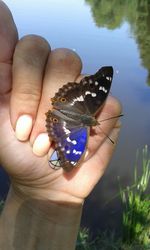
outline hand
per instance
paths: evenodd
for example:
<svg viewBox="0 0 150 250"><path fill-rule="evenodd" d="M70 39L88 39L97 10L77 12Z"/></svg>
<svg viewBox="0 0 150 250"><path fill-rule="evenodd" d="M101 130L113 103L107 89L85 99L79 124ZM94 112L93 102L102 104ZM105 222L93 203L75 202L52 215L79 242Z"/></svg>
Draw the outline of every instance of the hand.
<svg viewBox="0 0 150 250"><path fill-rule="evenodd" d="M79 81L83 77L81 74L81 60L77 54L67 49L56 49L51 51L48 42L41 37L30 35L25 37L18 41L17 32L16 28L9 11L4 4L0 1L0 160L2 165L10 176L14 189L22 198L27 197L33 197L56 201L64 201L82 203L84 199L91 191L103 174L112 156L115 147L101 131L97 129L97 134L90 136L88 147L88 156L80 166L69 173L64 173L62 169L58 171L53 170L49 167L47 153L51 154L53 150L45 129L45 113L51 108L50 99L61 86L70 81ZM102 111L97 118L100 121L105 118L121 114L121 108L119 103L114 97L109 97L106 102ZM116 143L120 126L115 119L101 123L102 128Z"/></svg>

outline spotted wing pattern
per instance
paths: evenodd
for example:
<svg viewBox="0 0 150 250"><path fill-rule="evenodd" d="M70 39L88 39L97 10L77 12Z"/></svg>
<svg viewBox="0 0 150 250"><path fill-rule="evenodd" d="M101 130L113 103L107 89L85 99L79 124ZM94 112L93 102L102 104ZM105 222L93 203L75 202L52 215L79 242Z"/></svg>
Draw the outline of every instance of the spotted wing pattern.
<svg viewBox="0 0 150 250"><path fill-rule="evenodd" d="M46 122L47 120L47 129L49 137L53 138L55 142L56 151L53 153L49 161L50 164L52 168L57 169L62 166L67 172L71 169L76 166L76 165L80 160L83 156L86 149L86 146L88 138L88 132L89 128L87 127L83 127L78 125L72 121L68 122L70 120L65 120L65 116L63 115L58 111L49 111L48 110ZM50 120L51 122L48 121Z"/></svg>

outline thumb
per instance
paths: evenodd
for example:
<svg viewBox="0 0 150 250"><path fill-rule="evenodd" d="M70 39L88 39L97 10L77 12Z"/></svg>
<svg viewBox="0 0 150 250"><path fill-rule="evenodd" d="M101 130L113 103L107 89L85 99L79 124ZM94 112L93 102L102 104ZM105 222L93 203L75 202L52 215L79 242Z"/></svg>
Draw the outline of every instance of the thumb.
<svg viewBox="0 0 150 250"><path fill-rule="evenodd" d="M13 54L18 38L17 29L13 20L12 14L11 13L7 6L1 1L0 2L0 99L1 97L1 96L9 92L11 88L11 65Z"/></svg>

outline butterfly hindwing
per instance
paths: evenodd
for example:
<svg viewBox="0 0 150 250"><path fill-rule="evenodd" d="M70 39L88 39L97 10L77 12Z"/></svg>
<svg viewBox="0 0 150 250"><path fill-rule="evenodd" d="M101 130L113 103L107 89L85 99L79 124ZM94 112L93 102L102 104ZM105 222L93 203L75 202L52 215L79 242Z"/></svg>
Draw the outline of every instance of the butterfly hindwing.
<svg viewBox="0 0 150 250"><path fill-rule="evenodd" d="M88 138L88 128L86 127L82 127L76 126L76 123L70 122L71 123L66 122L65 118L62 119L62 114L59 114L59 112L53 111L48 111L47 118L47 128L49 136L52 137L55 142L55 146L56 150L55 151L52 155L49 161L51 166L56 169L60 168L58 167L62 167L67 171L68 171L77 165L80 160L83 156L85 152Z"/></svg>

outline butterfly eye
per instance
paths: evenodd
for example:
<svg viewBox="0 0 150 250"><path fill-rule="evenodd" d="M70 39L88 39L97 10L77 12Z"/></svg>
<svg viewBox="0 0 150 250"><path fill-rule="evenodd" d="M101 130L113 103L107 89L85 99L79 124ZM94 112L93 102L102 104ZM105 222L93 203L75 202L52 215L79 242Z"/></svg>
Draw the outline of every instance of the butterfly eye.
<svg viewBox="0 0 150 250"><path fill-rule="evenodd" d="M60 99L61 102L66 102L66 98L63 97L61 98Z"/></svg>
<svg viewBox="0 0 150 250"><path fill-rule="evenodd" d="M58 122L58 119L57 118L53 118L53 122L56 123Z"/></svg>

